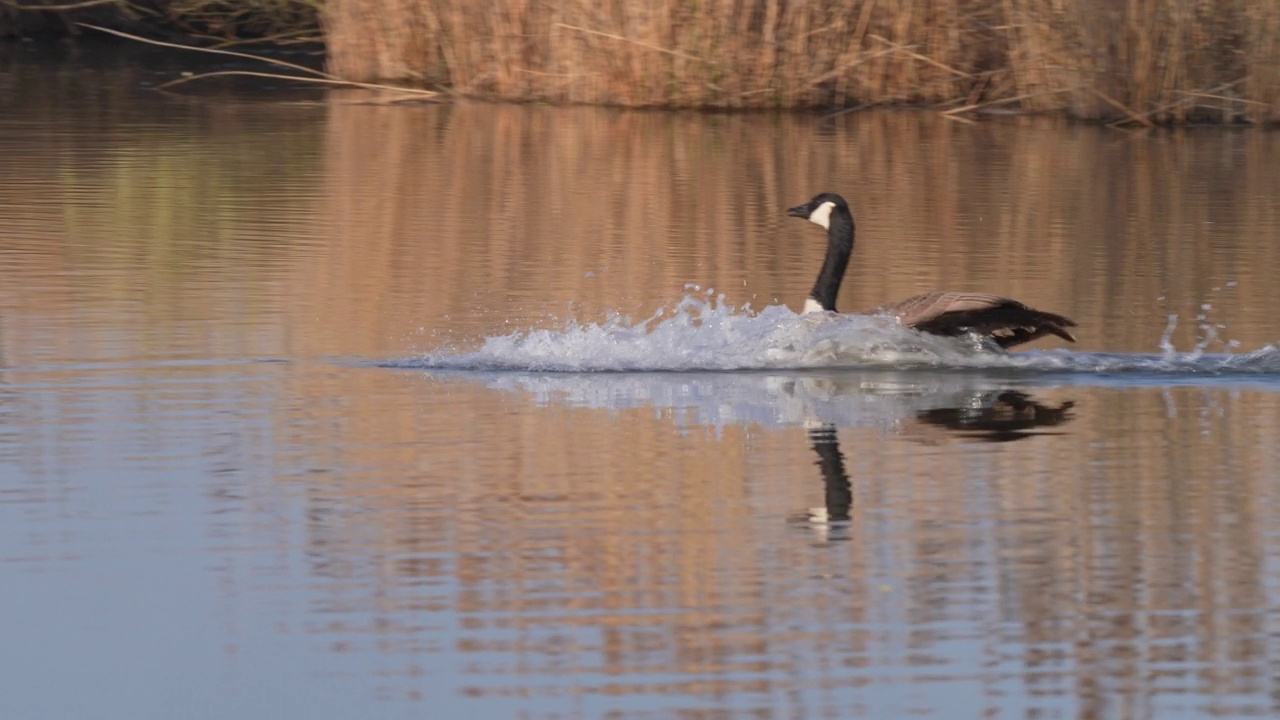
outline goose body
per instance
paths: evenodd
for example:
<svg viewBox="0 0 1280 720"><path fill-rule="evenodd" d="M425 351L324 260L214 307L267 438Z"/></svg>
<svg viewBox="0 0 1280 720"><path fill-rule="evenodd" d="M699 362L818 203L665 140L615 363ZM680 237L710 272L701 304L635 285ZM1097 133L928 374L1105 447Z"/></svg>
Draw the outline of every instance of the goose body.
<svg viewBox="0 0 1280 720"><path fill-rule="evenodd" d="M934 291L873 308L868 314L886 314L896 317L904 326L935 335L951 336L974 333L987 337L1003 348L1009 348L1051 334L1071 342L1076 340L1067 328L1076 326L1075 322L1063 316L1035 309L1013 299L985 293ZM837 312L835 302L854 244L855 227L852 215L844 199L835 193L821 193L808 203L788 209L788 215L807 219L828 230L828 249L816 282L804 305L803 312Z"/></svg>

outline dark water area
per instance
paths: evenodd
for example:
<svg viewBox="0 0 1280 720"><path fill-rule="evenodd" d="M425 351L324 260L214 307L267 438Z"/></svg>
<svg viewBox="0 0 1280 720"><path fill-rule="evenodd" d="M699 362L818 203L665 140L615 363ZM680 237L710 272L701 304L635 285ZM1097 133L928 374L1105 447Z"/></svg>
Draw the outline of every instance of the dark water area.
<svg viewBox="0 0 1280 720"><path fill-rule="evenodd" d="M963 125L926 112L720 115L489 105L393 106L343 92L272 94L228 85L174 97L149 90L168 69L0 44L0 638L0 718L517 717L522 718L1273 717L1280 711L1280 304L1280 135L1261 131L1126 132L1032 118ZM840 306L850 310L936 288L998 292L1077 319L1077 345L1050 339L1005 358L863 317L818 324L796 316L823 255L821 231L784 213L822 189L849 197L860 234Z"/></svg>

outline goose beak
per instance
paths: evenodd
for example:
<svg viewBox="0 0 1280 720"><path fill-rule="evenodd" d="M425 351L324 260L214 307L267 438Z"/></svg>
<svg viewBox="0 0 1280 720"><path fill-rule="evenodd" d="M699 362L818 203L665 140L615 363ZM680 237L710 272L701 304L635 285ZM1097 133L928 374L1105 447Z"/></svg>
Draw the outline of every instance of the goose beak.
<svg viewBox="0 0 1280 720"><path fill-rule="evenodd" d="M787 209L787 216L806 218L810 215L808 205L802 205Z"/></svg>

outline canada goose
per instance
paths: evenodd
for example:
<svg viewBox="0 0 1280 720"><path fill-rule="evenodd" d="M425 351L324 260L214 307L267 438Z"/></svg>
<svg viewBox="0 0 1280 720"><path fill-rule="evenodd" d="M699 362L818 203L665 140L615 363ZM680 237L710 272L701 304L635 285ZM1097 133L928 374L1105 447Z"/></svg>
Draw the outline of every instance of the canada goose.
<svg viewBox="0 0 1280 720"><path fill-rule="evenodd" d="M1034 340L1047 334L1052 334L1071 342L1076 340L1066 328L1076 326L1075 322L1066 317L1034 309L1012 299L984 293L934 291L878 307L868 313L894 315L905 326L936 335L953 336L973 332L991 339L1004 349ZM828 230L828 246L821 270L803 308L802 313L836 312L836 297L854 246L855 223L846 201L837 193L821 193L805 204L787 210L789 216L804 218Z"/></svg>

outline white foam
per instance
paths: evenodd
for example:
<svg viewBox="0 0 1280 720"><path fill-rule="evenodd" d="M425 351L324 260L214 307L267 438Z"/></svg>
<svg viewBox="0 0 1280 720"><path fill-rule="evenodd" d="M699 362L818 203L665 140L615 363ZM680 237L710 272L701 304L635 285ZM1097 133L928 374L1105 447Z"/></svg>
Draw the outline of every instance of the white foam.
<svg viewBox="0 0 1280 720"><path fill-rule="evenodd" d="M1006 353L974 338L939 338L901 327L893 318L842 314L797 314L783 306L769 306L756 313L748 307L739 308L707 293L687 296L674 307L637 323L616 315L599 324L570 320L557 329L531 330L485 338L478 349L463 352L439 351L417 358L391 362L386 366L486 371L582 372L849 369L976 369L1044 373L1248 374L1280 376L1280 347L1271 345L1246 353L1208 353L1205 348L1217 335L1211 326L1201 326L1206 335L1191 351L1179 352L1170 341L1177 317L1172 315L1156 354L1091 353L1060 349Z"/></svg>

